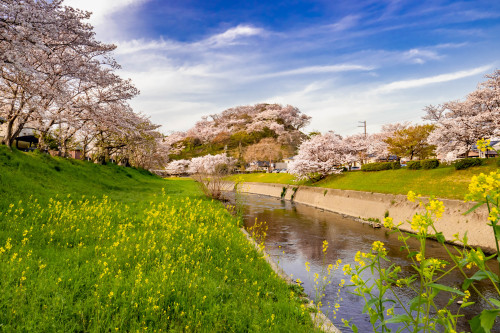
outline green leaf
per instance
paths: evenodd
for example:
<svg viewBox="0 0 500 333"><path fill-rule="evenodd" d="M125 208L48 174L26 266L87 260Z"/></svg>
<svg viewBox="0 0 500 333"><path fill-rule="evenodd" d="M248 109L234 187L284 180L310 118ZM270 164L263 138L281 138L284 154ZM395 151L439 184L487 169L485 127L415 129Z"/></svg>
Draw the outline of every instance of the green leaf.
<svg viewBox="0 0 500 333"><path fill-rule="evenodd" d="M465 279L463 285L462 283L462 288L463 290L467 290L470 286L471 285L473 280L467 279Z"/></svg>
<svg viewBox="0 0 500 333"><path fill-rule="evenodd" d="M459 307L464 308L470 306L476 303L474 302L466 302L468 303L464 303Z"/></svg>
<svg viewBox="0 0 500 333"><path fill-rule="evenodd" d="M440 244L444 244L445 242L445 238L442 232L440 232L435 235L435 236L437 240Z"/></svg>
<svg viewBox="0 0 500 333"><path fill-rule="evenodd" d="M384 322L387 323L396 323L409 322L413 320L407 315L394 315L389 319Z"/></svg>
<svg viewBox="0 0 500 333"><path fill-rule="evenodd" d="M495 299L493 298L489 298L489 301L495 305L496 306L500 308L500 300Z"/></svg>
<svg viewBox="0 0 500 333"><path fill-rule="evenodd" d="M483 310L480 315L480 320L481 326L486 332L490 332L490 331L493 326L494 322L496 318L500 313L500 309L495 309L493 310Z"/></svg>
<svg viewBox="0 0 500 333"><path fill-rule="evenodd" d="M473 319L469 320L469 325L471 329L471 332L478 333L486 333L486 332L481 326L480 315L476 315L478 316L473 317Z"/></svg>
<svg viewBox="0 0 500 333"><path fill-rule="evenodd" d="M410 306L410 310L413 311L417 309L420 305L420 304L424 302L422 298L418 296L410 300L408 303Z"/></svg>
<svg viewBox="0 0 500 333"><path fill-rule="evenodd" d="M428 286L436 289L453 293L461 295L465 295L463 292L457 289L447 286L441 284L431 283L433 284L429 284Z"/></svg>
<svg viewBox="0 0 500 333"><path fill-rule="evenodd" d="M351 327L351 328L354 333L358 333L358 329L356 325L353 324Z"/></svg>
<svg viewBox="0 0 500 333"><path fill-rule="evenodd" d="M500 226L498 225L492 225L493 228L495 233L496 233L497 237L500 236Z"/></svg>
<svg viewBox="0 0 500 333"><path fill-rule="evenodd" d="M374 304L378 302L378 299L377 298L373 298L371 299L367 302L366 303L363 308L363 313L367 313L368 309Z"/></svg>
<svg viewBox="0 0 500 333"><path fill-rule="evenodd" d="M466 215L470 213L478 208L484 204L484 202L480 202L476 204L473 207L463 214L464 215Z"/></svg>
<svg viewBox="0 0 500 333"><path fill-rule="evenodd" d="M491 278L494 282L499 282L499 279L497 275L489 271L479 271L469 278L468 279L468 280L479 281L487 278Z"/></svg>
<svg viewBox="0 0 500 333"><path fill-rule="evenodd" d="M409 253L407 257L410 258L414 257L415 256L419 253L421 253L417 251L413 251Z"/></svg>

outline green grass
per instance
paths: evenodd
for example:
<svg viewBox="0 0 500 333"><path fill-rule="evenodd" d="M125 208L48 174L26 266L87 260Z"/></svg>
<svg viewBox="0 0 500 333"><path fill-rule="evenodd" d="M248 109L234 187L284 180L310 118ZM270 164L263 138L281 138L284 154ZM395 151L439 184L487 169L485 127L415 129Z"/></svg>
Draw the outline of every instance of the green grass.
<svg viewBox="0 0 500 333"><path fill-rule="evenodd" d="M235 181L253 182L272 183L287 184L291 184L304 183L302 182L295 182L295 178L293 175L286 173L252 173L248 174L241 174L233 175L227 178L228 180Z"/></svg>
<svg viewBox="0 0 500 333"><path fill-rule="evenodd" d="M120 331L300 331L305 332L314 331L309 315L292 289L276 275L239 230L239 220L228 213L220 203L206 199L192 180L164 180L143 171L110 165L100 166L85 162L55 158L40 154L27 154L0 147L0 287L0 328L4 332L23 331L99 332Z"/></svg>
<svg viewBox="0 0 500 333"><path fill-rule="evenodd" d="M488 173L498 169L495 158L486 161L485 165L464 170L456 170L451 166L446 166L430 170L409 170L405 168L397 170L391 170L372 172L366 172L356 171L348 172L338 175L331 175L316 183L304 182L298 183L300 184L318 187L396 194L405 194L411 190L425 196L434 196L444 198L459 199L463 199L468 190L468 185L472 177L480 173ZM252 174L240 175L241 179L246 182L258 182L288 184L295 184L293 175L281 174ZM236 180L237 176L232 176L230 180Z"/></svg>

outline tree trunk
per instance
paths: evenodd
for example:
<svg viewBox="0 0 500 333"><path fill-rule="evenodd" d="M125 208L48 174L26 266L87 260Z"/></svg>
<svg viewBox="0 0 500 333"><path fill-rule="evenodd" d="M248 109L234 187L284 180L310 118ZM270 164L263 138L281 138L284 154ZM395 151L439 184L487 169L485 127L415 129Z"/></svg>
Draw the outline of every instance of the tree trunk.
<svg viewBox="0 0 500 333"><path fill-rule="evenodd" d="M7 121L7 126L5 135L3 139L2 140L2 144L4 144L10 147L12 146L14 138L13 137L13 129L14 123L17 117L17 116Z"/></svg>

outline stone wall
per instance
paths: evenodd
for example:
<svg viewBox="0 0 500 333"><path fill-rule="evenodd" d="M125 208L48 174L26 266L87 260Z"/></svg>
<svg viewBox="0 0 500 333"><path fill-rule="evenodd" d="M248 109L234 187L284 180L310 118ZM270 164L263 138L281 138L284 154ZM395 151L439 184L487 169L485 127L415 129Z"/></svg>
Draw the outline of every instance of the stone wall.
<svg viewBox="0 0 500 333"><path fill-rule="evenodd" d="M259 183L244 183L239 186L239 190L246 193L260 194L279 198L286 187L285 199L296 202L363 219L373 218L382 221L386 213L393 218L395 223L406 221L400 228L406 231L411 231L408 221L415 212L422 211L417 202L409 202L405 195L397 195L345 190L329 189L314 187ZM442 218L435 223L437 230L442 232L448 241L452 241L457 233L462 237L467 232L469 246L475 247L479 246L488 252L496 251L495 239L491 227L487 225L488 212L484 206L467 215L462 214L472 207L473 203L456 200L441 199L446 207Z"/></svg>

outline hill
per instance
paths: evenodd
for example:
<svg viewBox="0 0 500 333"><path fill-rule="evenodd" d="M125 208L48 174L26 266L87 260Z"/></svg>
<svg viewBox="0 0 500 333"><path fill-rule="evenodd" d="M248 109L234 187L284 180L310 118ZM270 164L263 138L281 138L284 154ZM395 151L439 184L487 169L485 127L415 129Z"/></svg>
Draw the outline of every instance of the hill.
<svg viewBox="0 0 500 333"><path fill-rule="evenodd" d="M315 332L309 314L302 306L296 290L277 277L268 264L239 230L239 221L228 212L221 203L208 200L192 180L164 180L145 171L111 165L102 166L88 162L56 158L40 153L23 153L0 146L0 299L0 326L3 331L119 332L140 331L272 331Z"/></svg>
<svg viewBox="0 0 500 333"><path fill-rule="evenodd" d="M204 117L196 123L194 127L185 132L176 132L166 138L167 143L171 146L170 160L186 159L211 154L215 155L223 152L227 152L231 156L243 162L246 148L257 143L265 138L272 138L282 146L283 154L287 156L292 155L301 141L306 136L300 130L309 123L310 117L302 113L295 107L289 105L285 106L277 104L258 104L246 106L240 106L228 109L218 114L214 114L209 117Z"/></svg>

